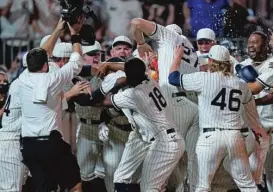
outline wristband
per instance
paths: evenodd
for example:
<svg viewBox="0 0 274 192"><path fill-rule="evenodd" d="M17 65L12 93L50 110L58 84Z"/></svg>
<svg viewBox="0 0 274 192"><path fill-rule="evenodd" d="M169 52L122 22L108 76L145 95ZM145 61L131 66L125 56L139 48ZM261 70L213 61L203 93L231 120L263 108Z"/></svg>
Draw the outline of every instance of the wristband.
<svg viewBox="0 0 274 192"><path fill-rule="evenodd" d="M137 42L137 45L140 46L145 44L146 42L141 43Z"/></svg>
<svg viewBox="0 0 274 192"><path fill-rule="evenodd" d="M71 42L72 44L77 43L81 43L81 39L79 35L72 35L71 38Z"/></svg>

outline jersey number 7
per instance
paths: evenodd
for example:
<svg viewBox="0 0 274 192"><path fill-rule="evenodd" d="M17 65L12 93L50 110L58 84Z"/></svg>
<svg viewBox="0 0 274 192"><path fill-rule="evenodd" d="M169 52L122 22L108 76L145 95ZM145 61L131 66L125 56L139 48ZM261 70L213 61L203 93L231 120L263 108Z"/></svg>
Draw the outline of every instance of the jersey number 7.
<svg viewBox="0 0 274 192"><path fill-rule="evenodd" d="M165 108L167 105L166 101L160 91L157 87L154 87L153 91L149 93L149 97L151 97L159 111L162 111L162 108Z"/></svg>

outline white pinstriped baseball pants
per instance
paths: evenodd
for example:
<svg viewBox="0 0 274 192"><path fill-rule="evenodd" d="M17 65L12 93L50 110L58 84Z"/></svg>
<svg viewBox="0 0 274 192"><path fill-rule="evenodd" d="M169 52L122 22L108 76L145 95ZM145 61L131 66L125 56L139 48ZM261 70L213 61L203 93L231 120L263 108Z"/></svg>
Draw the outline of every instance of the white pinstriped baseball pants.
<svg viewBox="0 0 274 192"><path fill-rule="evenodd" d="M197 164L197 174L194 185L195 192L207 192L211 190L211 183L216 171L225 157L227 156L229 162L230 172L239 189L243 192L257 192L257 187L253 179L251 174L247 151L245 145L244 140L240 131L238 130L217 130L209 132L204 133L201 131L198 139L196 148Z"/></svg>
<svg viewBox="0 0 274 192"><path fill-rule="evenodd" d="M162 132L158 134L154 141L149 145L145 142L141 142L137 139L127 143L120 163L117 169L114 174L114 183L131 183L133 179L134 174L143 163L140 186L142 192L161 192L165 191L165 186L169 177L177 164L179 160L182 156L184 151L184 141L181 136L177 133L166 134L163 130Z"/></svg>
<svg viewBox="0 0 274 192"><path fill-rule="evenodd" d="M21 191L21 190L26 178L26 171L27 169L23 163L21 163L22 157L20 150L20 147L19 140L12 140L10 141L0 141L0 192L17 192Z"/></svg>
<svg viewBox="0 0 274 192"><path fill-rule="evenodd" d="M227 156L223 161L223 165L219 167L216 173L212 182L211 187L212 192L225 192L228 190L236 189L238 188L236 184L231 176L230 171L229 160ZM247 132L242 133L243 138L244 138L245 144L247 151L249 157L253 151L254 151L256 142L255 137L250 128Z"/></svg>
<svg viewBox="0 0 274 192"><path fill-rule="evenodd" d="M96 178L104 178L105 176L105 169L103 163L102 156L103 150L103 146L102 142L98 141L99 140L98 135L92 135L92 133L94 134L98 132L98 126L96 125L84 125L80 123L78 124L77 139L77 157L78 163L80 167L81 179L84 181L90 181ZM91 129L90 134L88 134L88 129Z"/></svg>

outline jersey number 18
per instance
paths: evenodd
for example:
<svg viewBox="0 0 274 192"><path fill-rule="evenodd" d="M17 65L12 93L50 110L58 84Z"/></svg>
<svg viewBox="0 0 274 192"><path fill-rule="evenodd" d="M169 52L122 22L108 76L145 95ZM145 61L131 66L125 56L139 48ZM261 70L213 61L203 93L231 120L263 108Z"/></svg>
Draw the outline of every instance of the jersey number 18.
<svg viewBox="0 0 274 192"><path fill-rule="evenodd" d="M162 108L165 108L167 105L166 101L160 91L157 87L154 87L153 91L149 93L149 97L151 97L159 111L162 111Z"/></svg>

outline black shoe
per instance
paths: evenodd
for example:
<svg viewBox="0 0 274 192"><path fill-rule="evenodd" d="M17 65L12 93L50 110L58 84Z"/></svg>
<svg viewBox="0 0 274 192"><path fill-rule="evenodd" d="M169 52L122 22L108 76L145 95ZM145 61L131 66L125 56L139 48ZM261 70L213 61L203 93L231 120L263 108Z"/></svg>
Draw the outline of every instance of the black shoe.
<svg viewBox="0 0 274 192"><path fill-rule="evenodd" d="M259 184L257 184L257 186L260 191L261 192L267 192L267 190L263 185Z"/></svg>
<svg viewBox="0 0 274 192"><path fill-rule="evenodd" d="M26 180L25 185L22 186L22 192L36 192L36 189L35 184L32 178L33 177L28 176Z"/></svg>
<svg viewBox="0 0 274 192"><path fill-rule="evenodd" d="M105 185L104 179L98 178L96 178L90 181L82 181L82 192L92 192L96 191L101 192L107 192Z"/></svg>
<svg viewBox="0 0 274 192"><path fill-rule="evenodd" d="M115 190L113 191L118 192L139 192L141 191L140 188L139 184L130 184L118 183L113 184L115 185Z"/></svg>

